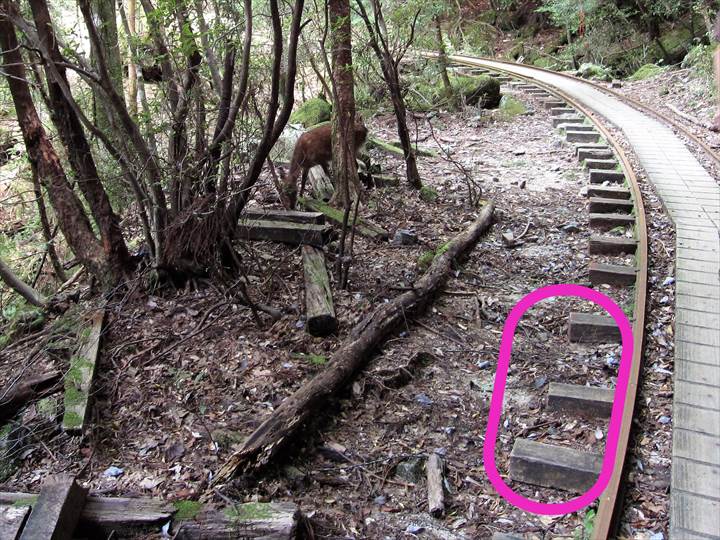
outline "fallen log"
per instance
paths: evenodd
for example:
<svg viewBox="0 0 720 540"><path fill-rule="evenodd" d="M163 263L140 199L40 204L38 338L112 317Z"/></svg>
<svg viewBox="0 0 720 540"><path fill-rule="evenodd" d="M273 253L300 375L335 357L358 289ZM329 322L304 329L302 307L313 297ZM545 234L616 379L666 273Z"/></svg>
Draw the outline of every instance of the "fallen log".
<svg viewBox="0 0 720 540"><path fill-rule="evenodd" d="M344 219L344 211L336 208L325 202L320 200L301 197L298 201L300 205L310 210L323 213L330 221L338 225L342 226ZM376 241L385 241L389 239L389 232L382 228L362 218L358 218L357 222L354 227L356 232L361 235Z"/></svg>
<svg viewBox="0 0 720 540"><path fill-rule="evenodd" d="M400 156L404 156L404 152L397 142L387 142L373 137L369 137L367 144L370 147L374 147L392 154ZM436 153L428 149L421 148L413 145L413 148L417 156L428 157L440 157Z"/></svg>
<svg viewBox="0 0 720 540"><path fill-rule="evenodd" d="M258 469L266 465L283 450L306 422L325 408L329 399L347 385L366 364L373 352L397 326L406 322L408 317L417 314L431 302L435 294L442 288L455 260L470 250L492 223L494 204L489 202L481 211L477 219L471 226L448 243L446 251L437 255L429 269L414 285L413 289L402 294L391 301L380 304L355 327L334 355L328 368L303 385L283 402L244 442L241 448L233 454L218 472L211 484L211 489L228 481L238 474ZM212 490L204 496L212 498Z"/></svg>
<svg viewBox="0 0 720 540"><path fill-rule="evenodd" d="M60 383L62 377L62 373L58 371L53 371L23 380L17 383L9 389L0 391L0 425L12 417L22 408L31 402L48 396L62 389Z"/></svg>
<svg viewBox="0 0 720 540"><path fill-rule="evenodd" d="M322 250L306 245L302 250L305 284L306 324L306 328L311 335L318 337L323 337L333 333L338 329L338 324L333 303L332 292L325 261L325 255Z"/></svg>
<svg viewBox="0 0 720 540"><path fill-rule="evenodd" d="M433 452L429 457L426 464L428 502L428 510L431 515L435 517L439 517L445 512L444 491L444 474L443 476L444 465L440 456Z"/></svg>

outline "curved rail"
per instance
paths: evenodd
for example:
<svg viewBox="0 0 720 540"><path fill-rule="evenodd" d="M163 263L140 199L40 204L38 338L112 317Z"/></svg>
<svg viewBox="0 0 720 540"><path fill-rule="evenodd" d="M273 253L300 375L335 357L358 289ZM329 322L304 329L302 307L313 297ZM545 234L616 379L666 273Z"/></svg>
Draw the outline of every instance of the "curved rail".
<svg viewBox="0 0 720 540"><path fill-rule="evenodd" d="M592 535L593 540L605 540L611 537L621 500L619 496L624 466L631 430L643 352L643 347L647 290L647 249L647 227L641 191L630 161L614 135L601 122L596 113L580 103L557 87L517 73L510 69L501 69L483 62L483 59L463 56L448 56L449 61L474 67L480 67L505 73L517 79L521 79L543 88L549 93L560 97L574 108L586 116L614 150L620 161L630 188L636 212L636 226L637 246L636 257L637 273L635 287L633 322L634 351L629 383L627 390L617 455L612 477L600 500ZM493 63L516 65L511 63L492 60ZM714 159L720 163L718 156L711 152ZM577 78L563 74L564 76L577 80ZM706 146L702 141L696 140L699 144ZM619 94L615 95L620 99L625 99ZM523 69L529 67L522 64Z"/></svg>

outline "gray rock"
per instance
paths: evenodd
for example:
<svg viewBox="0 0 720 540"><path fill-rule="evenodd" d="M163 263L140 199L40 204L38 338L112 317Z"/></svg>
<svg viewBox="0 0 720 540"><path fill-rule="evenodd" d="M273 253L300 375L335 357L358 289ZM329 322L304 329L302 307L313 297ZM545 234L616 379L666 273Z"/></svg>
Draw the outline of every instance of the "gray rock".
<svg viewBox="0 0 720 540"><path fill-rule="evenodd" d="M396 476L406 481L406 482L415 484L421 482L424 476L424 460L420 457L414 457L398 463L395 472Z"/></svg>
<svg viewBox="0 0 720 540"><path fill-rule="evenodd" d="M575 233L580 232L581 229L578 223L574 222L568 222L568 223L562 226L561 229L566 232L571 233Z"/></svg>
<svg viewBox="0 0 720 540"><path fill-rule="evenodd" d="M395 233L392 242L393 245L412 245L417 243L418 239L417 234L413 231L409 229L398 229Z"/></svg>

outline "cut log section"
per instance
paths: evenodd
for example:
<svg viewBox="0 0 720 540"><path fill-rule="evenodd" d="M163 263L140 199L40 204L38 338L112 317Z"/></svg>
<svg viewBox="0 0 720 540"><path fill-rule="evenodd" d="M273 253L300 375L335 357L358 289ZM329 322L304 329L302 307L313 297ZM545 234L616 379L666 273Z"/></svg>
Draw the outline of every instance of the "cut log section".
<svg viewBox="0 0 720 540"><path fill-rule="evenodd" d="M252 209L246 209L243 213L243 218L250 220L273 221L321 225L325 223L325 216L319 212L306 212L289 210L261 209L250 208Z"/></svg>
<svg viewBox="0 0 720 540"><path fill-rule="evenodd" d="M337 225L342 226L344 215L342 210L335 208L324 202L314 199L300 198L298 202L302 206L311 210L323 213L329 220ZM385 241L389 239L389 232L379 226L359 217L355 227L356 232L361 235L377 241ZM351 215L348 220L353 220Z"/></svg>
<svg viewBox="0 0 720 540"><path fill-rule="evenodd" d="M43 486L37 501L33 506L28 520L20 536L20 540L37 540L41 539L54 540L71 540L81 514L86 499L86 490L78 485L73 476L62 475L48 478Z"/></svg>
<svg viewBox="0 0 720 540"><path fill-rule="evenodd" d="M611 316L589 313L584 313L572 312L569 317L569 341L575 343L621 343L621 337L620 330L615 321Z"/></svg>
<svg viewBox="0 0 720 540"><path fill-rule="evenodd" d="M635 219L633 215L628 214L606 213L589 213L589 223L591 227L610 229L620 226L634 225Z"/></svg>
<svg viewBox="0 0 720 540"><path fill-rule="evenodd" d="M589 169L600 170L616 170L618 166L617 160L613 159L598 159L592 158L585 160L585 167Z"/></svg>
<svg viewBox="0 0 720 540"><path fill-rule="evenodd" d="M594 213L614 213L612 212L627 214L633 210L634 206L634 201L614 198L591 197L589 201L589 212Z"/></svg>
<svg viewBox="0 0 720 540"><path fill-rule="evenodd" d="M609 418L612 410L614 395L615 390L560 383L550 383L549 387L547 405L548 409L554 411L598 418Z"/></svg>
<svg viewBox="0 0 720 540"><path fill-rule="evenodd" d="M444 487L443 488L444 481L444 465L440 456L433 452L429 457L426 464L428 503L429 513L435 517L441 517L445 510Z"/></svg>
<svg viewBox="0 0 720 540"><path fill-rule="evenodd" d="M582 124L584 120L584 118L580 116L574 115L561 115L552 118L552 125L556 128L563 124L573 123Z"/></svg>
<svg viewBox="0 0 720 540"><path fill-rule="evenodd" d="M596 132L588 131L573 131L567 130L565 133L566 140L569 142L597 142L600 138L600 134Z"/></svg>
<svg viewBox="0 0 720 540"><path fill-rule="evenodd" d="M241 220L238 224L237 235L240 240L251 241L269 241L300 245L304 244L321 247L330 241L333 231L331 225L320 225L259 220Z"/></svg>
<svg viewBox="0 0 720 540"><path fill-rule="evenodd" d="M550 112L552 116L559 116L568 115L578 112L574 109L569 107L554 107L550 109Z"/></svg>
<svg viewBox="0 0 720 540"><path fill-rule="evenodd" d="M582 161L595 159L603 160L614 159L614 154L612 150L597 149L587 148L582 147L578 149L577 154L578 159L582 162Z"/></svg>
<svg viewBox="0 0 720 540"><path fill-rule="evenodd" d="M589 264L589 274L590 280L593 285L598 285L603 284L619 286L630 286L635 284L637 269L633 267L618 265L599 263L594 261Z"/></svg>
<svg viewBox="0 0 720 540"><path fill-rule="evenodd" d="M70 361L70 367L65 377L64 413L62 423L63 430L69 433L82 434L89 410L90 398L93 385L105 317L105 308L95 312L92 318L90 327L86 330L87 334L85 342L81 346L78 352Z"/></svg>
<svg viewBox="0 0 720 540"><path fill-rule="evenodd" d="M589 244L589 254L594 255L611 255L634 254L637 249L637 241L629 238L593 235L590 239Z"/></svg>
<svg viewBox="0 0 720 540"><path fill-rule="evenodd" d="M625 180L625 174L619 171L597 170L591 169L589 172L589 180L591 184L602 184L603 182L616 183L623 183Z"/></svg>
<svg viewBox="0 0 720 540"><path fill-rule="evenodd" d="M623 187L613 186L589 185L587 192L588 196L593 197L598 197L608 199L620 199L629 200L631 195L630 190Z"/></svg>
<svg viewBox="0 0 720 540"><path fill-rule="evenodd" d="M309 246L304 246L302 250L305 281L306 327L310 334L317 337L323 337L334 333L338 327L338 322L336 318L328 273L326 268L325 255L322 250Z"/></svg>
<svg viewBox="0 0 720 540"><path fill-rule="evenodd" d="M61 382L62 374L58 371L54 371L31 377L14 384L12 388L0 390L0 396L4 396L0 402L0 424L13 417L20 409L33 401L38 400L57 392L62 388Z"/></svg>
<svg viewBox="0 0 720 540"><path fill-rule="evenodd" d="M554 445L545 444L525 439L516 439L511 452L509 469L510 477L514 480L535 485L575 492L585 492L597 481L602 465L602 456Z"/></svg>
<svg viewBox="0 0 720 540"><path fill-rule="evenodd" d="M239 450L233 453L216 475L206 496L212 496L214 486L228 481L238 473L261 468L287 447L308 420L326 408L328 400L347 385L359 371L365 367L373 351L382 343L399 324L407 324L408 318L424 309L446 280L456 259L474 247L482 234L491 226L494 209L494 203L488 203L480 212L478 218L471 226L448 243L444 252L437 255L427 272L415 282L412 290L403 293L391 301L382 303L360 321L336 351L328 367L284 400L245 441Z"/></svg>

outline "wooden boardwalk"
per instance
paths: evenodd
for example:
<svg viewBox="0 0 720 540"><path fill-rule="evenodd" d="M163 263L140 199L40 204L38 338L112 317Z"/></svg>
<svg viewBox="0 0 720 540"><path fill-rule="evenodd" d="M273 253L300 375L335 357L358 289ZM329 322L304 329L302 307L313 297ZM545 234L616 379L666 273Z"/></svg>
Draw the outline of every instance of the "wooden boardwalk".
<svg viewBox="0 0 720 540"><path fill-rule="evenodd" d="M670 539L720 539L720 187L671 129L656 120L583 82L521 66L513 66L486 61L488 66L512 71L558 88L578 102L595 111L623 131L676 226L676 298L672 473L671 480Z"/></svg>

